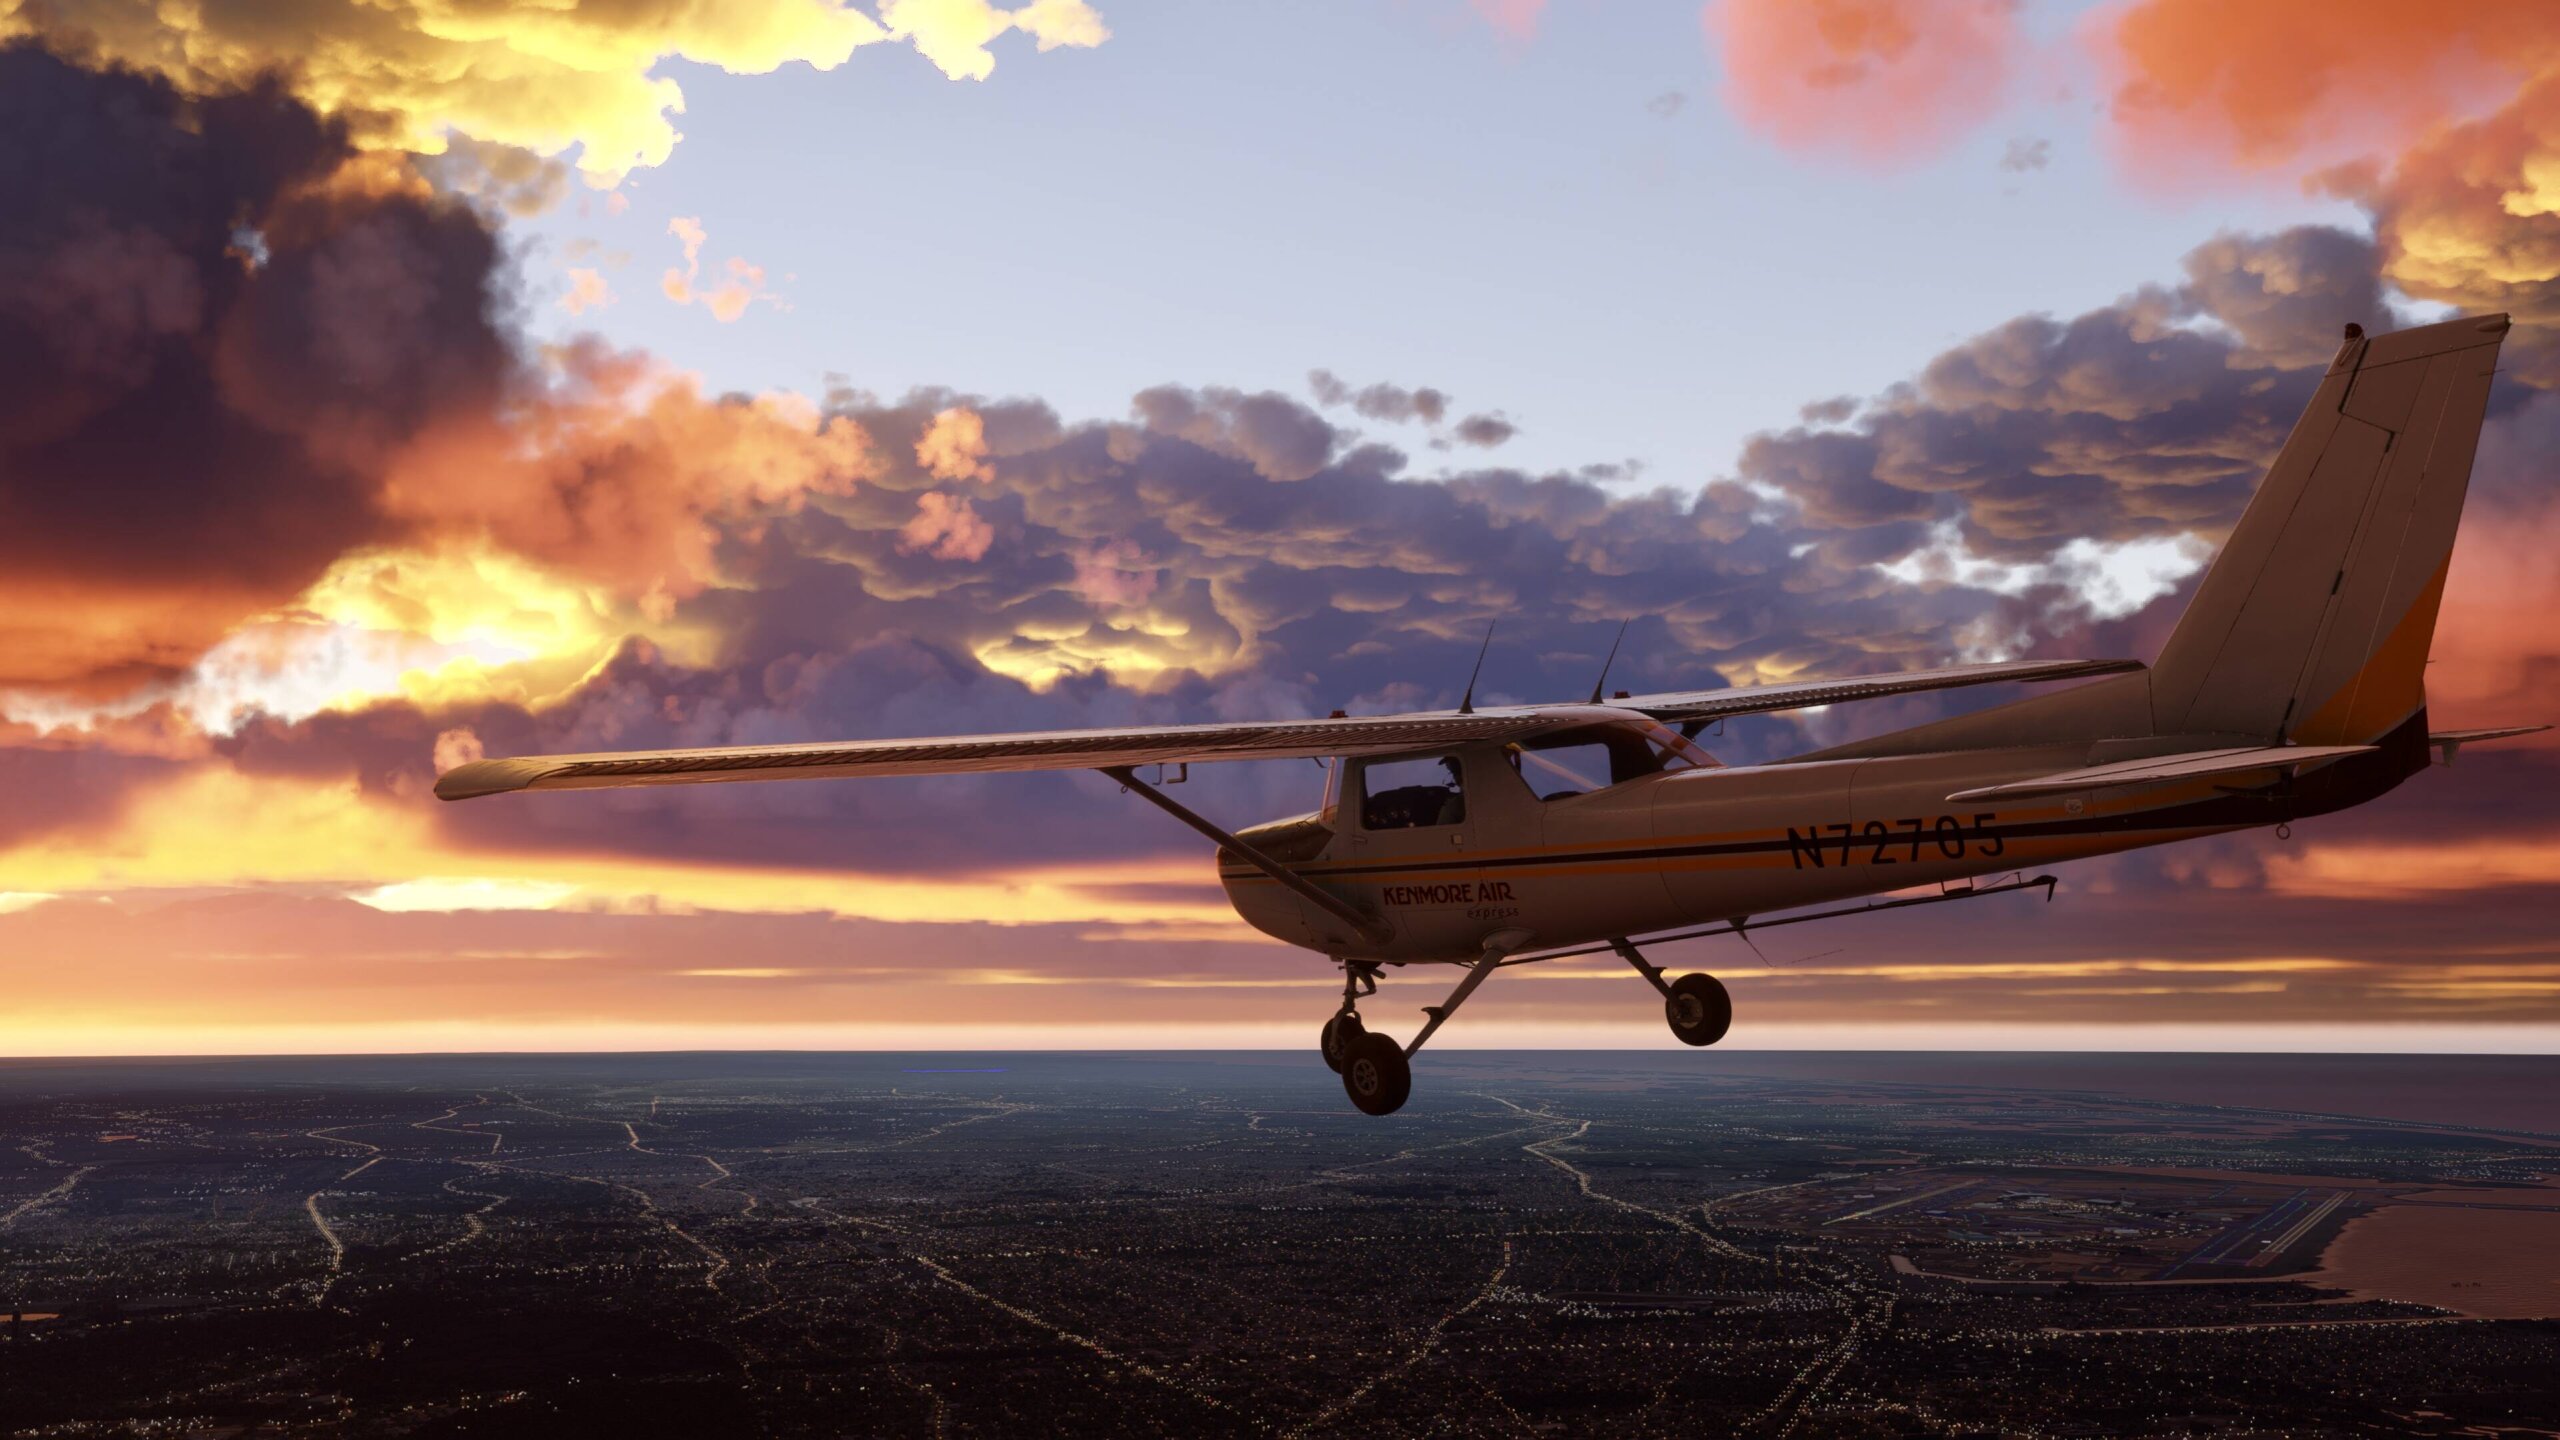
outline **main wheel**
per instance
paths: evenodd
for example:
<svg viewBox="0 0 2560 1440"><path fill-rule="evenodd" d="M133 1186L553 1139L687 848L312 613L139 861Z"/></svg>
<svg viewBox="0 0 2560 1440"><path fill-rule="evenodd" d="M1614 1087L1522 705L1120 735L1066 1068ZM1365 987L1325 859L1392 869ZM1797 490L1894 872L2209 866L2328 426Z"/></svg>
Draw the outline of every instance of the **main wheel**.
<svg viewBox="0 0 2560 1440"><path fill-rule="evenodd" d="M1330 1069L1339 1074L1343 1070L1351 1047L1366 1031L1357 1013L1344 1012L1328 1019L1323 1026L1320 1041L1320 1052L1324 1061Z"/></svg>
<svg viewBox="0 0 2560 1440"><path fill-rule="evenodd" d="M1388 1034L1365 1031L1349 1048L1342 1073L1345 1090L1356 1107L1366 1114L1381 1116L1397 1111L1409 1096L1411 1085L1410 1067L1401 1045Z"/></svg>
<svg viewBox="0 0 2560 1440"><path fill-rule="evenodd" d="M1711 975L1696 973L1683 976L1672 982L1665 1007L1668 1023L1676 1038L1692 1046L1712 1045L1729 1031L1732 1015L1731 1003L1725 987Z"/></svg>

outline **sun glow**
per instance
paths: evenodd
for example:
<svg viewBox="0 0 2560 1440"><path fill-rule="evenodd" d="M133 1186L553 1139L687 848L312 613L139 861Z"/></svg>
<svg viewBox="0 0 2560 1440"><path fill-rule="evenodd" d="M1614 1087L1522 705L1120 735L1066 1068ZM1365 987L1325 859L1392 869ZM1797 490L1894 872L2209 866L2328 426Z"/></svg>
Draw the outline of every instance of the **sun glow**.
<svg viewBox="0 0 2560 1440"><path fill-rule="evenodd" d="M207 767L140 793L117 815L94 826L55 831L0 851L0 889L12 894L72 895L116 890L239 886L329 888L383 911L570 910L639 914L761 913L826 915L912 922L945 922L958 918L999 925L1070 923L1226 925L1233 916L1198 858L1027 867L991 874L928 877L742 867L563 852L493 853L455 849L437 826L437 812L405 798L370 794L351 781L250 775Z"/></svg>
<svg viewBox="0 0 2560 1440"><path fill-rule="evenodd" d="M1212 678L1233 667L1239 656L1197 645L1189 625L1176 621L1153 625L1043 627L1031 626L975 647L972 654L986 669L1016 680L1037 691L1045 691L1068 677L1105 673L1121 684L1145 691L1180 671Z"/></svg>
<svg viewBox="0 0 2560 1440"><path fill-rule="evenodd" d="M172 683L96 707L27 695L0 695L0 715L48 728L87 729L165 702L201 731L227 735L258 714L290 721L402 698L427 708L490 700L537 706L569 693L629 636L645 637L677 664L706 663L716 642L711 631L676 620L654 620L600 587L582 586L494 548L465 545L426 550L369 549L343 556L293 604L241 624Z"/></svg>

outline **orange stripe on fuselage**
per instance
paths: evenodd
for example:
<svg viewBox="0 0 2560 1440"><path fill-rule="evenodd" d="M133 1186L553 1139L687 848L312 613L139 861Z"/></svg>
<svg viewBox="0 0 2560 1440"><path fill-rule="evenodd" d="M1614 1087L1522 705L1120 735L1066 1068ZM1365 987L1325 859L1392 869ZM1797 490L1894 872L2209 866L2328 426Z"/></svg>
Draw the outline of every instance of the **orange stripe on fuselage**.
<svg viewBox="0 0 2560 1440"><path fill-rule="evenodd" d="M1449 872L1477 862L1505 861L1505 871L1522 874L1633 874L1797 867L1787 826L1763 829L1581 842L1560 846L1525 846L1459 854L1328 863L1297 872L1314 879L1367 882ZM2184 826L2152 832L2111 831L2082 835L2004 837L2002 858L2064 860L2211 834L2240 826ZM2167 809L2222 793L2210 779L2184 782L2140 796L2089 802L2077 817L2063 803L1997 812L2001 825L2035 825L2070 819L2096 821ZM1772 848L1744 854L1656 857L1637 860L1614 859L1608 852L1756 842ZM1277 884L1257 871L1220 866L1222 881ZM2148 837L2127 843L2130 833Z"/></svg>

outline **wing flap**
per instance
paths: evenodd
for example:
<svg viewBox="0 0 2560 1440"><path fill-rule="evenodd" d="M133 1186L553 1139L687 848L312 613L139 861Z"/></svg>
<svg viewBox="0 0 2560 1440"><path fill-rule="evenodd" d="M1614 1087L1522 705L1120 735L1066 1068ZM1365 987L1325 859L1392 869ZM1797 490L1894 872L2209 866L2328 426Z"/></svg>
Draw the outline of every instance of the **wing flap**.
<svg viewBox="0 0 2560 1440"><path fill-rule="evenodd" d="M1996 662L1877 676L1786 683L1706 691L1676 692L1612 700L1612 706L1639 711L1659 721L1677 722L1808 708L1852 701L2002 682L2041 682L2102 676L2145 669L2139 661L2118 659Z"/></svg>
<svg viewBox="0 0 2560 1440"><path fill-rule="evenodd" d="M2117 762L2023 780L1956 792L1947 797L1951 802L2022 798L2139 786L2220 775L2291 768L2375 751L2375 745L2246 747L2212 750Z"/></svg>

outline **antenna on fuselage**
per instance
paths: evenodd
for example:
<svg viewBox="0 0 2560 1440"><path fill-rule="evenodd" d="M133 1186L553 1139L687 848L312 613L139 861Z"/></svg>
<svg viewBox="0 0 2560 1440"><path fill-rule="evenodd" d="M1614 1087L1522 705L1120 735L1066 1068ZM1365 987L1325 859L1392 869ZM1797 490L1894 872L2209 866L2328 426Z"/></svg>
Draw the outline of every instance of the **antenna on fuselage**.
<svg viewBox="0 0 2560 1440"><path fill-rule="evenodd" d="M1472 697L1474 686L1480 674L1482 665L1489 649L1491 639L1498 621L1498 617L1494 620L1489 620L1487 630L1474 666L1472 670L1457 713L1464 715L1473 715Z"/></svg>
<svg viewBox="0 0 2560 1440"><path fill-rule="evenodd" d="M1608 675L1632 618L1628 617L1622 624L1613 641L1587 703L1594 705L1601 704Z"/></svg>

